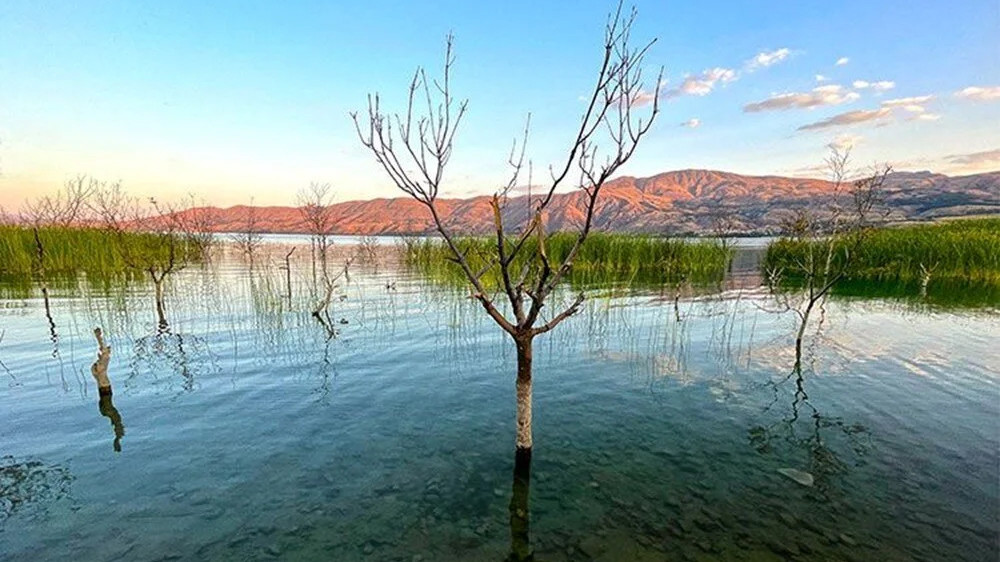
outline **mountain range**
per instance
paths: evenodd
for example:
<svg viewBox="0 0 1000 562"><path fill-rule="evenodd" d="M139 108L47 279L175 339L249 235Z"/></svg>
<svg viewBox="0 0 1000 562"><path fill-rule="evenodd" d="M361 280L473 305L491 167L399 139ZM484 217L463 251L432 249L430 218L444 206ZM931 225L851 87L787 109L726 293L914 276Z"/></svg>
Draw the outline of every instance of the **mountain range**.
<svg viewBox="0 0 1000 562"><path fill-rule="evenodd" d="M595 230L676 234L709 234L724 218L727 231L736 234L772 234L778 232L783 221L801 207L820 206L831 197L835 184L825 180L772 176L750 176L710 170L680 170L644 178L622 177L609 181L602 190L594 220ZM929 172L892 172L884 184L885 204L893 221L933 220L937 218L1000 213L1000 171L953 177ZM330 209L333 233L353 235L426 234L434 230L427 208L418 202L403 196L332 204ZM487 233L493 227L489 195L460 199L437 199L439 213L452 231L469 234ZM585 194L578 191L556 194L548 211L547 223L549 231L575 229L585 215ZM259 231L278 233L301 233L307 231L299 207L254 207L253 211ZM220 232L244 231L252 209L244 205L221 209L211 208L213 229ZM503 211L512 224L520 224L532 206L528 194L509 198Z"/></svg>

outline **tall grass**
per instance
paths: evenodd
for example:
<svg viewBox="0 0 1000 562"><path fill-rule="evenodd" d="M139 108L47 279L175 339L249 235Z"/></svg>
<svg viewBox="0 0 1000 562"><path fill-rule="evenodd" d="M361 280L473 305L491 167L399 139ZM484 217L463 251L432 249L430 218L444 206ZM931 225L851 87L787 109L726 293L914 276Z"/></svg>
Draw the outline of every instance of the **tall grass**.
<svg viewBox="0 0 1000 562"><path fill-rule="evenodd" d="M163 234L136 232L127 232L120 235L96 228L41 227L38 234L43 248L43 258L39 260L34 234L31 228L6 225L0 227L0 274L6 278L28 278L44 273L47 279L74 278L83 272L91 281L144 273L133 269L134 264L167 259L168 245L163 243ZM193 245L182 242L176 245L179 262L196 261L200 258L200 253ZM130 257L131 264L125 260L126 255Z"/></svg>
<svg viewBox="0 0 1000 562"><path fill-rule="evenodd" d="M947 279L1000 284L1000 218L957 220L933 224L880 229L869 233L846 260L845 278L877 281L920 282L929 272L931 279ZM781 268L788 274L794 274L796 261L804 260L809 250L809 242L783 238L775 241L768 247L763 266L768 269ZM845 265L845 255L838 252L834 266L838 270ZM823 255L822 251L817 247L817 255Z"/></svg>
<svg viewBox="0 0 1000 562"><path fill-rule="evenodd" d="M588 238L577 255L567 280L575 288L641 287L658 287L680 283L711 284L721 282L729 266L732 254L730 249L715 241L686 241L643 235L627 234L593 233ZM449 259L450 251L442 240L432 238L409 243L406 250L407 264L437 281L457 285L464 285L466 280L460 268ZM473 269L479 271L496 256L495 239L483 237L458 238L457 245L467 256ZM568 254L577 236L572 233L555 233L546 239L546 250L551 263L560 263ZM537 240L533 238L528 241L511 268L515 272L520 272L525 261L536 254ZM500 268L495 265L483 277L485 285L492 290L501 287Z"/></svg>
<svg viewBox="0 0 1000 562"><path fill-rule="evenodd" d="M933 224L883 228L870 232L848 256L839 251L834 259L833 271L845 271L835 290L856 292L861 282L892 287L893 294L967 291L993 299L1000 291L1000 218L954 220ZM780 271L794 284L800 266L807 258L812 243L815 255L825 256L824 241L812 242L783 238L770 243L762 264L765 270Z"/></svg>

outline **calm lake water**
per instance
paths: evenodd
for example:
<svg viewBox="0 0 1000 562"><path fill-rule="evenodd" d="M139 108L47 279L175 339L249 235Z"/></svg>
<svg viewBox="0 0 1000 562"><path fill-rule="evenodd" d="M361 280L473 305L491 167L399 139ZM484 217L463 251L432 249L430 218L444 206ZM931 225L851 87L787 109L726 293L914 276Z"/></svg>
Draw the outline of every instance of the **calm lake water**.
<svg viewBox="0 0 1000 562"><path fill-rule="evenodd" d="M108 292L58 291L52 301L52 329L39 296L6 291L0 305L0 560L504 560L512 548L508 506L512 495L515 357L511 343L466 295L433 285L386 259L379 264L356 264L330 309L338 335L331 339L311 315L309 265L301 248L293 265L293 300L288 304L279 258L253 273L232 257L176 274L168 295L169 331L157 330L150 287L140 284ZM674 300L674 293L595 294L582 313L535 341L534 451L530 492L530 540L538 560L923 560L995 562L1000 556L1000 321L995 307L953 310L885 300L834 299L827 304L818 336L812 330L801 378L793 372L795 319L747 274L727 283L727 291ZM113 402L100 400L89 367L96 357L93 327L102 327L112 348ZM811 474L812 486L796 482L788 468Z"/></svg>

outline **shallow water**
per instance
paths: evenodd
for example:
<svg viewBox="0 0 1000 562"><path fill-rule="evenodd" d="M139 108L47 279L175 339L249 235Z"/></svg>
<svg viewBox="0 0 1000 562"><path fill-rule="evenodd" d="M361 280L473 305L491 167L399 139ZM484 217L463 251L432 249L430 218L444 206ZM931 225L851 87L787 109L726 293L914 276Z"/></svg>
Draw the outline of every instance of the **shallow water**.
<svg viewBox="0 0 1000 562"><path fill-rule="evenodd" d="M175 278L168 300L169 332L156 330L148 288L139 286L104 296L86 294L52 299L54 341L40 298L0 300L0 377L0 558L14 560L503 560L512 549L509 508L512 493L515 359L512 346L471 300L389 265L356 267L331 308L338 336L332 340L308 312L308 273L300 261L291 306L282 299L284 271L251 274L231 259L217 268L185 270ZM876 300L834 300L827 304L820 334L811 336L801 377L793 371L795 318L778 311L765 291L745 289L681 300L675 310L673 294L603 295L535 344L535 439L530 490L530 542L539 560L997 560L1000 550L1000 357L995 350L1000 321L994 310L943 310ZM89 369L96 355L93 327L102 326L113 349L110 374L124 435L116 440L109 403L101 404ZM800 485L785 468L809 473L813 485Z"/></svg>

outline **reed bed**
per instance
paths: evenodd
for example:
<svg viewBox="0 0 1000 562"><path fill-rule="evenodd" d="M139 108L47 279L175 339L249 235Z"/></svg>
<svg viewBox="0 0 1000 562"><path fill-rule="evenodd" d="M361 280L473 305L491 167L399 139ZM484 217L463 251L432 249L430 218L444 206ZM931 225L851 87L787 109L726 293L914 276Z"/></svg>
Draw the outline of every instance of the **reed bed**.
<svg viewBox="0 0 1000 562"><path fill-rule="evenodd" d="M44 274L48 278L72 278L84 272L91 281L140 274L130 264L150 263L167 260L170 244L164 242L164 236L172 235L143 232L127 232L119 234L96 228L68 228L51 226L40 228L38 233L44 255L40 261L33 230L25 227L5 225L0 227L0 276L29 278L34 275ZM182 238L174 246L178 262L193 262L201 259L201 250Z"/></svg>
<svg viewBox="0 0 1000 562"><path fill-rule="evenodd" d="M1000 218L955 220L932 224L878 229L869 233L851 253L848 260L842 251L835 256L833 267L835 271L844 270L843 279L901 283L905 284L940 281L960 281L971 284L1000 285ZM763 264L764 268L770 270L782 269L786 276L796 277L797 263L807 259L811 244L816 255L824 255L825 242L812 242L783 238L769 244Z"/></svg>
<svg viewBox="0 0 1000 562"><path fill-rule="evenodd" d="M685 283L696 284L714 284L722 281L730 264L732 251L716 240L681 240L634 234L593 233L587 239L577 256L567 279L571 286L582 289L617 287L653 288ZM450 251L442 240L432 238L408 243L406 249L407 264L434 280L448 284L463 285L467 282L460 268L450 260ZM466 237L457 240L457 244L467 256L473 269L480 270L496 255L495 240L487 237ZM546 238L545 247L551 263L558 264L567 256L576 238L574 233L556 233ZM525 260L537 254L538 241L532 237L513 264L512 271L520 272ZM500 268L495 265L482 278L489 289L501 288Z"/></svg>

